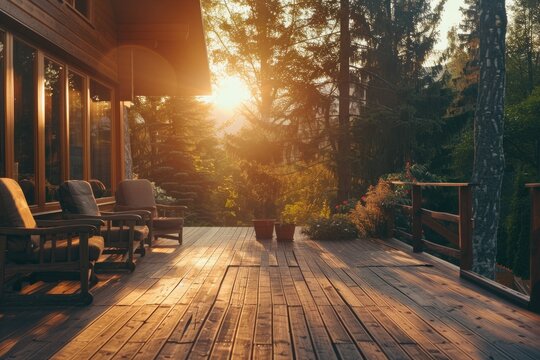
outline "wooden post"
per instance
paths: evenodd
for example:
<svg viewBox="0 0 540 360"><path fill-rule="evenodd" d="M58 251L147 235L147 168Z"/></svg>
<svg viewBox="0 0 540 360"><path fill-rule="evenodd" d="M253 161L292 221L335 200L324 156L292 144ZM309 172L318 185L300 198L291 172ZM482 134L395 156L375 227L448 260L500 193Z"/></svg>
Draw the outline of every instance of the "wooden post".
<svg viewBox="0 0 540 360"><path fill-rule="evenodd" d="M540 312L540 186L536 186L530 188L531 196L531 227L530 250L530 270L531 290L530 301L529 305L530 309L536 312Z"/></svg>
<svg viewBox="0 0 540 360"><path fill-rule="evenodd" d="M460 263L460 269L470 271L472 268L473 256L472 251L472 194L470 185L459 187L459 243L461 252Z"/></svg>
<svg viewBox="0 0 540 360"><path fill-rule="evenodd" d="M413 251L418 253L423 251L422 230L421 212L422 204L422 195L421 186L413 184L412 187L412 241Z"/></svg>

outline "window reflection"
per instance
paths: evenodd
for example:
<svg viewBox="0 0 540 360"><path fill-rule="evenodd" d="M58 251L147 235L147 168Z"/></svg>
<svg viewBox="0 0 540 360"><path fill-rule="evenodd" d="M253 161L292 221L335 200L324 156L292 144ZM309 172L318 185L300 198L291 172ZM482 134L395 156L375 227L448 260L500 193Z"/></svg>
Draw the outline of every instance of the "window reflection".
<svg viewBox="0 0 540 360"><path fill-rule="evenodd" d="M57 190L62 180L61 132L62 116L62 90L63 68L58 64L46 59L44 65L45 112L45 164L46 184L45 193L47 202L58 200L57 194Z"/></svg>
<svg viewBox="0 0 540 360"><path fill-rule="evenodd" d="M69 178L79 180L83 179L83 163L84 129L84 106L85 102L84 91L84 81L83 77L70 71L68 76L69 116L69 157L70 171Z"/></svg>
<svg viewBox="0 0 540 360"><path fill-rule="evenodd" d="M35 193L35 129L36 107L36 65L37 53L35 49L16 39L13 46L14 90L14 157L15 161L14 168L14 176L19 182L29 204L36 204Z"/></svg>
<svg viewBox="0 0 540 360"><path fill-rule="evenodd" d="M96 197L101 197L110 195L111 179L111 164L112 148L111 144L112 122L111 90L95 81L92 80L90 84L90 138L91 160L91 183Z"/></svg>

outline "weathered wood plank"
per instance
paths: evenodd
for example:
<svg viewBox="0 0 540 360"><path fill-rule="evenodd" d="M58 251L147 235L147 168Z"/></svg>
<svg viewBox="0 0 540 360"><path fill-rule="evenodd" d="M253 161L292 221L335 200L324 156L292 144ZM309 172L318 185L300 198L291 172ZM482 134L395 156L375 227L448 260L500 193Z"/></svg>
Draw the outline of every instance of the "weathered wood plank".
<svg viewBox="0 0 540 360"><path fill-rule="evenodd" d="M428 256L406 253L392 243L369 240L324 242L315 243L299 233L293 243L259 242L253 239L253 228L187 228L183 246L167 240L158 240L145 258L139 259L137 271L132 274L104 274L95 291L96 302L87 308L45 309L22 313L0 310L0 358L31 359L52 358L61 359L108 358L120 359L251 358L263 359L318 358L415 358L460 359L475 358L512 359L537 359L540 355L540 339L539 316L505 302L459 278L459 271L434 262L432 267L418 266L426 263ZM65 282L58 284L35 284L26 290L71 292L76 290L75 283ZM13 328L7 329L3 325L14 323Z"/></svg>

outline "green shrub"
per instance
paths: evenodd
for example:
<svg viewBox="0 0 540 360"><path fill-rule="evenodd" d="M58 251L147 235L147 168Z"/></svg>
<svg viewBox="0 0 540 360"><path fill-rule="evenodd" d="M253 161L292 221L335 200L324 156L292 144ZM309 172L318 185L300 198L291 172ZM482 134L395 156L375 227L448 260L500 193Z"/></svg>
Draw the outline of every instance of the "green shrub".
<svg viewBox="0 0 540 360"><path fill-rule="evenodd" d="M334 240L353 239L358 237L358 233L356 228L347 215L343 214L336 214L328 218L319 218L309 221L307 226L301 231L314 240Z"/></svg>
<svg viewBox="0 0 540 360"><path fill-rule="evenodd" d="M376 186L371 186L366 194L362 199L350 213L349 217L356 227L361 237L387 237L388 231L392 226L394 219L394 208L396 201L396 196L392 190L390 183L384 180L380 180Z"/></svg>

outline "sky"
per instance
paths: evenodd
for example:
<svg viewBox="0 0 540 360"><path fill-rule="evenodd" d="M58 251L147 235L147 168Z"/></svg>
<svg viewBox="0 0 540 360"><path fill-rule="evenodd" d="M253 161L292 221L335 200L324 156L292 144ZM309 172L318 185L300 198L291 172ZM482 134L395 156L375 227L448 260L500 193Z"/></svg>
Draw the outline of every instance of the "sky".
<svg viewBox="0 0 540 360"><path fill-rule="evenodd" d="M458 26L461 19L460 7L463 7L464 3L464 0L447 0L444 11L439 28L439 40L436 46L436 51L442 51L446 48L447 42L447 34L450 29L454 26ZM439 0L432 0L432 3L435 4Z"/></svg>
<svg viewBox="0 0 540 360"><path fill-rule="evenodd" d="M461 19L461 15L460 8L464 6L464 0L447 0L441 20L439 27L439 40L435 48L438 51L442 51L446 48L447 44L447 34L450 29L454 26L458 26ZM506 6L509 17L511 17L509 8L513 4L514 0L506 0ZM433 5L440 0L431 0Z"/></svg>

